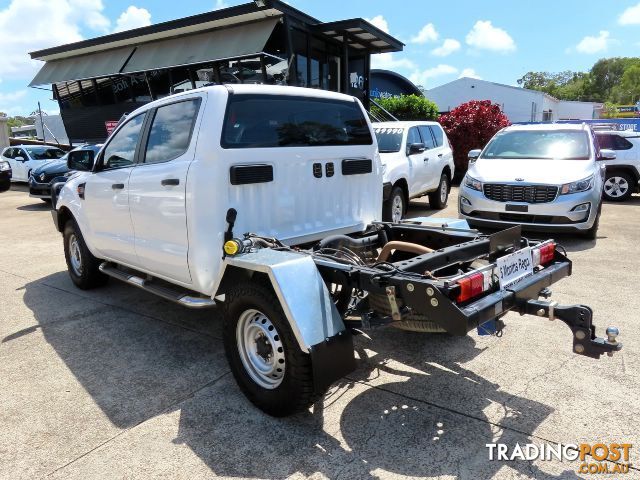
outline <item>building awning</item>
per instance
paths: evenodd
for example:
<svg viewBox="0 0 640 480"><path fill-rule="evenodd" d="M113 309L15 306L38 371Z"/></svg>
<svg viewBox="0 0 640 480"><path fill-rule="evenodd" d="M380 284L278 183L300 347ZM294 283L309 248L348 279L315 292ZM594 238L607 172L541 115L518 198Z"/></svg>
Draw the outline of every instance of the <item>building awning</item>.
<svg viewBox="0 0 640 480"><path fill-rule="evenodd" d="M239 57L261 53L280 18L269 19L206 32L142 44L56 60L48 61L41 69L28 86L34 86L102 77L124 73L139 72Z"/></svg>
<svg viewBox="0 0 640 480"><path fill-rule="evenodd" d="M143 44L137 47L133 55L122 70L122 73L131 73L205 62L245 56L262 52L279 19L276 18L187 36Z"/></svg>
<svg viewBox="0 0 640 480"><path fill-rule="evenodd" d="M134 46L130 46L91 54L49 61L48 60L35 77L30 83L29 86L49 85L54 83L106 76L115 74L120 71L131 54L134 50Z"/></svg>
<svg viewBox="0 0 640 480"><path fill-rule="evenodd" d="M381 53L402 51L404 44L390 35L384 32L362 18L355 18L357 19L344 20L313 25L316 30L331 38L340 42L346 42L352 48L365 51L366 50L372 53Z"/></svg>

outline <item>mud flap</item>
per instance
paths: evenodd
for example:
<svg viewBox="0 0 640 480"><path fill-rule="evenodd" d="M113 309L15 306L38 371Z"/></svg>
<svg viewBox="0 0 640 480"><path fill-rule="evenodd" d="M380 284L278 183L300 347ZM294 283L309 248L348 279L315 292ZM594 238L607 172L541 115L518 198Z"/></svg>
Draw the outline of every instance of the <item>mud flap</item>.
<svg viewBox="0 0 640 480"><path fill-rule="evenodd" d="M332 337L328 338L323 342L312 346L310 350L312 365L314 388L315 393L324 393L331 384L355 370L356 366L352 334L347 330L345 330Z"/></svg>

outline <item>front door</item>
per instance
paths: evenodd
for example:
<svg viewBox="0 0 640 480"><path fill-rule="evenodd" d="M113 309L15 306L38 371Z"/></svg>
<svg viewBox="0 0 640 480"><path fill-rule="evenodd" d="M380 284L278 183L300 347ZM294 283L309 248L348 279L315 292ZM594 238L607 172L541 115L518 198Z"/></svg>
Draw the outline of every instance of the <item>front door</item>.
<svg viewBox="0 0 640 480"><path fill-rule="evenodd" d="M88 177L85 187L85 205L92 243L103 257L136 267L137 261L134 244L134 235L129 206L129 179L134 167L137 146L140 140L145 114L140 114L128 120L109 140L97 160L97 171Z"/></svg>
<svg viewBox="0 0 640 480"><path fill-rule="evenodd" d="M135 233L135 246L137 257L146 270L153 274L186 284L192 283L188 263L188 244L186 209L186 195L187 173L195 152L195 140L191 142L201 100L200 96L186 100L183 100L158 107L152 121L144 151L140 156L140 163L132 172L129 185L131 216Z"/></svg>
<svg viewBox="0 0 640 480"><path fill-rule="evenodd" d="M28 170L30 162L27 154L25 150L20 148L14 148L13 159L11 163L12 169L12 179L20 181L28 181Z"/></svg>

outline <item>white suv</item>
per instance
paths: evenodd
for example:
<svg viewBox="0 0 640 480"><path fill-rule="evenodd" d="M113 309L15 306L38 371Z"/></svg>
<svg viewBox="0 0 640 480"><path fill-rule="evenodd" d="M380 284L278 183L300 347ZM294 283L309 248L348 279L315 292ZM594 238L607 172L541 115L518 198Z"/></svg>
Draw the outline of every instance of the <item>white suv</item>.
<svg viewBox="0 0 640 480"><path fill-rule="evenodd" d="M428 195L431 208L441 209L446 206L451 183L454 173L454 166L452 150L446 135L438 122L417 122L375 122L373 126L378 142L384 177L383 182L383 219L387 221L399 222L406 212L409 200L421 196Z"/></svg>
<svg viewBox="0 0 640 480"><path fill-rule="evenodd" d="M2 152L0 159L8 162L13 172L12 181L28 182L32 170L41 166L48 162L59 159L65 155L65 152L58 148L46 146L30 145L17 145L19 146L5 148Z"/></svg>
<svg viewBox="0 0 640 480"><path fill-rule="evenodd" d="M596 135L600 148L616 151L616 159L605 161L606 173L603 194L605 199L612 201L626 201L632 194L640 191L640 132L628 131L596 131Z"/></svg>

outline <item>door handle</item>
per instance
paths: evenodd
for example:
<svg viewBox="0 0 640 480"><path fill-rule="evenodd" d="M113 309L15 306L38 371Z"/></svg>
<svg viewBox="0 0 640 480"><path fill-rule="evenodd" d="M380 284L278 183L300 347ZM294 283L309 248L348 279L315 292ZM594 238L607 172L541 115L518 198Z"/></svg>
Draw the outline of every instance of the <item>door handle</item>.
<svg viewBox="0 0 640 480"><path fill-rule="evenodd" d="M119 190L124 189L124 184L120 183L115 183L117 184L112 184L112 189L115 190Z"/></svg>
<svg viewBox="0 0 640 480"><path fill-rule="evenodd" d="M427 157L426 156L423 160L424 162L428 162L429 158Z"/></svg>
<svg viewBox="0 0 640 480"><path fill-rule="evenodd" d="M179 179L171 178L169 179L164 179L161 181L161 185L164 186L175 186L179 185L180 182Z"/></svg>
<svg viewBox="0 0 640 480"><path fill-rule="evenodd" d="M441 157L444 155L441 153L436 156Z"/></svg>

